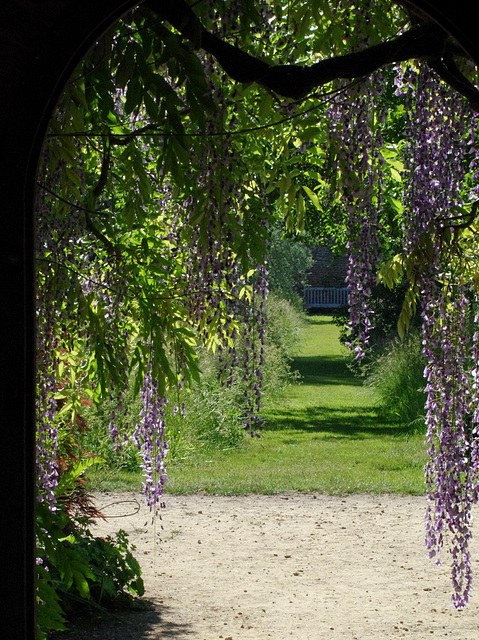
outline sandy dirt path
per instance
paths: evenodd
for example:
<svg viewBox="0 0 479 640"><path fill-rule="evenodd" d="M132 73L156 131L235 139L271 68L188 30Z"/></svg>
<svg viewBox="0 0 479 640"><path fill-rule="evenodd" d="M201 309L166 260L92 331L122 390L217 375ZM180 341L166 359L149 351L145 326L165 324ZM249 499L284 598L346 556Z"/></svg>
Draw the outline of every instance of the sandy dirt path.
<svg viewBox="0 0 479 640"><path fill-rule="evenodd" d="M424 545L424 498L412 497L356 495L344 497L303 494L240 497L198 496L169 496L161 521L151 525L151 515L138 494L99 494L97 504L109 519L93 528L94 535L103 535L124 529L137 549L136 554L143 568L147 600L152 604L148 611L121 614L126 623L90 619L65 637L74 639L133 640L151 639L232 640L381 640L405 638L415 640L438 637L459 640L479 640L479 593L474 593L469 607L459 612L450 607L449 555L444 553L444 566L438 567L426 557ZM479 543L473 539L473 561L475 576L479 581Z"/></svg>

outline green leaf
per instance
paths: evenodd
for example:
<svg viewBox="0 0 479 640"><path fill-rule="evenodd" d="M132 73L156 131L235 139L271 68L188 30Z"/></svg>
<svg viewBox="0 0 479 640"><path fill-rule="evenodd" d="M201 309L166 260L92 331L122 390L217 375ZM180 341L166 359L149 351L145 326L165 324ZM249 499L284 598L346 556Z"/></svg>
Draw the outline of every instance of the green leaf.
<svg viewBox="0 0 479 640"><path fill-rule="evenodd" d="M94 574L90 571L86 574L84 572L84 566L80 569L74 569L72 573L73 573L74 582L79 594L82 598L89 599L90 597L90 590L88 581L86 578L87 575L91 580L95 578Z"/></svg>
<svg viewBox="0 0 479 640"><path fill-rule="evenodd" d="M403 259L401 255L397 254L380 267L378 274L378 281L384 283L387 287L391 289L401 281L404 272Z"/></svg>
<svg viewBox="0 0 479 640"><path fill-rule="evenodd" d="M402 202L398 199L391 196L387 196L387 201L392 207L396 212L399 216L403 214L403 207Z"/></svg>
<svg viewBox="0 0 479 640"><path fill-rule="evenodd" d="M296 200L296 212L297 218L296 227L298 232L303 233L305 226L305 206L304 199L301 193L298 193Z"/></svg>
<svg viewBox="0 0 479 640"><path fill-rule="evenodd" d="M76 483L79 477L89 468L94 465L102 464L106 463L104 459L100 457L89 457L87 458L83 458L74 462L70 469L60 477L55 493L58 498L73 491L76 486Z"/></svg>
<svg viewBox="0 0 479 640"><path fill-rule="evenodd" d="M321 210L321 208L318 197L309 187L303 185L303 189L309 197L311 201L317 210Z"/></svg>
<svg viewBox="0 0 479 640"><path fill-rule="evenodd" d="M401 175L400 174L396 169L391 166L390 169L390 173L393 180L399 183L402 183L403 180Z"/></svg>
<svg viewBox="0 0 479 640"><path fill-rule="evenodd" d="M263 91L261 94L261 98L258 110L258 116L261 121L263 121L271 115L273 103L273 97L269 92Z"/></svg>
<svg viewBox="0 0 479 640"><path fill-rule="evenodd" d="M324 133L320 127L310 127L308 128L299 130L298 134L301 140L309 142L309 141L313 140L319 136L323 137Z"/></svg>
<svg viewBox="0 0 479 640"><path fill-rule="evenodd" d="M125 88L128 82L135 74L135 57L134 48L128 44L120 59L120 62L116 71L115 79L119 87Z"/></svg>
<svg viewBox="0 0 479 640"><path fill-rule="evenodd" d="M415 313L419 293L416 286L411 285L406 294L397 324L398 332L400 339L404 339L406 334L409 329L411 319Z"/></svg>
<svg viewBox="0 0 479 640"><path fill-rule="evenodd" d="M135 110L139 109L143 99L143 94L144 90L141 81L138 77L133 76L129 81L126 93L126 98L124 106L125 113L129 115Z"/></svg>

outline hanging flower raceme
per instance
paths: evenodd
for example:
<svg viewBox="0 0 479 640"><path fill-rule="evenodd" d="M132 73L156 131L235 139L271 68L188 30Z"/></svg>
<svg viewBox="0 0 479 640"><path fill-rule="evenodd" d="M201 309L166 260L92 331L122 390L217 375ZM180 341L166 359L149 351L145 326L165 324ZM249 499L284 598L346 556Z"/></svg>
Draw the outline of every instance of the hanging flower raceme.
<svg viewBox="0 0 479 640"><path fill-rule="evenodd" d="M329 114L332 119L331 140L338 156L338 168L342 176L342 204L344 208L348 233L348 267L346 281L349 292L349 346L358 361L363 357L369 343L370 332L373 326L373 313L369 305L369 299L377 280L376 276L379 258L379 213L381 209L383 183L381 166L384 162L378 150L383 146L380 124L384 124L386 112L377 106L384 80L381 72L377 71L366 81L360 81L344 88L336 97L329 109ZM370 22L370 1L352 8L355 24L355 49L363 49L369 45L368 26Z"/></svg>
<svg viewBox="0 0 479 640"><path fill-rule="evenodd" d="M462 189L466 179L467 164L465 160L470 121L457 97L446 89L428 69L422 69L417 80L415 102L409 124L409 147L406 158L410 174L405 197L407 212L405 227L405 245L408 252L416 255L414 285L421 294L422 306L422 341L425 360L427 441L429 449L429 459L425 468L428 503L426 513L426 544L430 556L439 561L439 554L447 535L451 536L450 549L452 556L453 603L459 609L467 603L471 587L471 570L468 546L470 539L471 506L477 499L477 442L473 416L477 415L477 395L476 390L477 350L469 320L471 305L477 303L462 278L461 269L456 270L450 260L449 248L460 230L461 225L456 227L455 207L463 204Z"/></svg>
<svg viewBox="0 0 479 640"><path fill-rule="evenodd" d="M165 464L165 457L168 451L168 443L165 438L165 407L167 403L167 399L158 393L158 382L152 379L150 369L145 374L141 392L142 406L140 417L135 429L134 438L143 461L141 465L143 470L144 480L142 486L146 499L146 503L152 511L158 503L164 508L164 504L161 500L167 479Z"/></svg>
<svg viewBox="0 0 479 640"><path fill-rule="evenodd" d="M55 493L58 483L58 465L56 460L58 448L57 406L54 397L56 390L55 374L43 372L38 383L36 410L36 458L38 501L46 500L51 510L55 510L56 500Z"/></svg>
<svg viewBox="0 0 479 640"><path fill-rule="evenodd" d="M468 136L468 124L463 115L465 108L455 93L447 89L426 66L418 75L414 103L409 121L409 128L407 136L409 142L406 154L406 166L409 170L409 179L406 187L405 200L406 206L405 238L408 248L413 249L421 241L422 234L430 234L448 227L448 218L453 217L452 208L463 203L461 191L464 184L466 168L464 162L466 149L465 140Z"/></svg>
<svg viewBox="0 0 479 640"><path fill-rule="evenodd" d="M172 229L172 235L180 253L185 256L185 271L184 278L187 294L184 299L190 323L197 337L218 354L218 376L227 386L231 386L234 376L240 376L244 385L245 408L243 420L245 429L253 435L259 430L261 423L258 413L261 407L262 376L264 336L263 302L266 296L266 282L262 266L248 254L249 270L245 268L245 239L248 233L244 225L242 208L244 197L238 178L236 168L241 161L233 136L235 115L230 121L226 121L222 88L223 77L211 59L206 57L203 61L207 77L214 78L208 83L212 101L216 107L205 127L199 148L191 151L193 162L199 169L195 177L199 195L196 200L190 196L183 206L184 215L178 217ZM238 352L238 343L242 343L241 358Z"/></svg>
<svg viewBox="0 0 479 640"><path fill-rule="evenodd" d="M348 267L346 281L349 291L350 330L349 346L355 353L356 360L362 358L368 345L370 331L372 327L372 312L367 303L376 282L376 274L379 252L379 207L381 200L381 156L373 151L383 145L378 128L374 134L371 127L372 119L379 116L373 113L372 107L375 91L372 87L379 84L379 79L374 84L370 82L349 88L344 95L338 95L329 108L331 127L330 139L338 154L338 168L342 175L342 192L341 199L347 221L348 233ZM344 108L345 99L349 107Z"/></svg>
<svg viewBox="0 0 479 640"><path fill-rule="evenodd" d="M242 366L243 370L243 379L246 385L245 394L245 410L243 418L244 429L252 436L258 436L264 424L260 416L260 412L262 408L264 352L265 342L265 327L264 306L267 296L267 275L265 267L259 267L257 277L252 289L253 290L251 304L246 308L242 325L244 333L243 339L244 349Z"/></svg>
<svg viewBox="0 0 479 640"><path fill-rule="evenodd" d="M425 370L427 399L426 408L427 436L429 459L426 465L427 506L426 515L426 545L429 550L429 557L438 559L447 531L452 537L451 543L453 592L452 601L458 609L467 603L471 586L471 570L468 546L470 539L471 507L477 487L471 472L472 441L469 391L471 382L466 368L470 355L470 339L467 324L467 311L469 303L462 286L448 284L442 291L440 300L434 295L434 304L424 304L423 352L427 357L428 363Z"/></svg>
<svg viewBox="0 0 479 640"><path fill-rule="evenodd" d="M467 435L469 443L470 459L467 482L472 501L476 504L479 500L479 312L475 312L472 329L472 354L470 402L469 419ZM476 299L476 310L478 304Z"/></svg>
<svg viewBox="0 0 479 640"><path fill-rule="evenodd" d="M38 190L37 199L37 228L35 254L42 271L37 283L36 300L36 356L37 360L36 375L37 398L36 403L36 454L37 500L46 501L52 511L56 508L56 491L59 478L58 456L59 452L58 411L58 383L57 374L59 349L69 346L68 317L73 307L71 298L79 282L74 278L69 277L68 268L78 263L72 243L80 237L80 227L78 215L73 215L69 218L55 215L52 196L52 189L61 172L61 166L44 177L43 188ZM45 148L43 161L47 164L50 159L50 150ZM58 269L57 264L63 264L64 268Z"/></svg>

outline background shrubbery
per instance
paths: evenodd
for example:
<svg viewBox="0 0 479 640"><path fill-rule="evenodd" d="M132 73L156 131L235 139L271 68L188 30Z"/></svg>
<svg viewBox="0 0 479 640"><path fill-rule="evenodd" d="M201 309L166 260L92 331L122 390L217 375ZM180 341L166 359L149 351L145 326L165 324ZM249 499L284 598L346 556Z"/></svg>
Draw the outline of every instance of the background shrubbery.
<svg viewBox="0 0 479 640"><path fill-rule="evenodd" d="M306 281L307 273L313 264L312 253L310 248L296 237L285 235L282 227L278 226L272 230L268 252L268 278L270 291L293 304L297 309L302 309L302 294Z"/></svg>
<svg viewBox="0 0 479 640"><path fill-rule="evenodd" d="M218 358L203 348L199 353L201 378L190 390L181 392L170 398L166 410L165 420L169 442L168 461L184 459L212 449L225 449L240 446L245 437L242 418L245 409L243 376L239 368L231 386L221 385L218 376ZM265 327L263 403L270 404L280 395L286 384L295 380L296 376L290 366L292 352L297 343L304 318L300 293L306 279L306 274L312 263L311 251L304 243L293 237L286 237L282 228L279 226L273 229L268 250L268 276L270 293L264 307ZM116 412L116 422L120 433L132 433L136 425L141 407L141 400L129 391L124 395L123 408L119 411L114 400L105 400L100 406L87 408L84 414L89 427L76 435L81 450L90 451L107 460L100 472L101 476L108 476L113 471L136 472L140 470L140 458L132 439L128 439L119 452L109 437L108 427L112 411ZM241 360L242 345L237 346ZM175 407L183 407L185 412L177 411Z"/></svg>
<svg viewBox="0 0 479 640"><path fill-rule="evenodd" d="M355 360L352 352L349 365L356 374L365 378L368 386L374 387L378 393L382 410L388 419L404 427L405 432L425 432L424 418L425 412L424 408L426 397L424 390L426 382L423 376L425 362L421 352L421 343L419 325L421 316L417 314L411 320L410 331L403 340L399 340L397 326L408 282L403 282L390 289L379 283L373 290L370 300L370 307L373 312L373 328L370 334L370 347L365 357L359 362ZM347 310L336 313L335 322L340 328L340 339L343 344L349 339L347 324L350 316Z"/></svg>

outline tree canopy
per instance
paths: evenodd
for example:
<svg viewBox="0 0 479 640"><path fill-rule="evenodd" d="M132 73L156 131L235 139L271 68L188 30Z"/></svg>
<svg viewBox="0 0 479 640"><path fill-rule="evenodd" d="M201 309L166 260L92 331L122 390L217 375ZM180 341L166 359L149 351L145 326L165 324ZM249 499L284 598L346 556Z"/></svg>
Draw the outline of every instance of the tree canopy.
<svg viewBox="0 0 479 640"><path fill-rule="evenodd" d="M474 68L464 51L445 31L403 3L360 1L207 0L194 3L149 0L124 17L98 41L73 74L51 122L43 150L37 185L38 353L37 460L39 497L54 509L59 470L57 460L59 424L66 416L75 421L85 397L97 403L114 395L121 412L122 396L130 380L144 403L135 434L144 461L146 497L153 509L160 500L166 478L164 405L199 376L198 347L205 345L218 356L218 374L228 385L231 363L238 361L237 339L248 347L241 353L245 390L244 427L253 435L260 429L264 326L263 303L268 290L267 245L274 223L282 219L287 231L311 239L322 239L348 250L352 348L359 359L367 349L369 328L375 322L367 303L380 266L382 280L391 287L404 276L409 282L399 328L403 333L417 307L422 308L424 353L427 357L427 419L431 461L426 471L429 498L427 540L432 556L442 548L444 526L452 530L454 601L457 607L466 604L470 588L469 537L470 505L477 500L479 460L477 395L476 240L477 147L474 111L479 107ZM114 411L111 417L111 437L121 445Z"/></svg>

